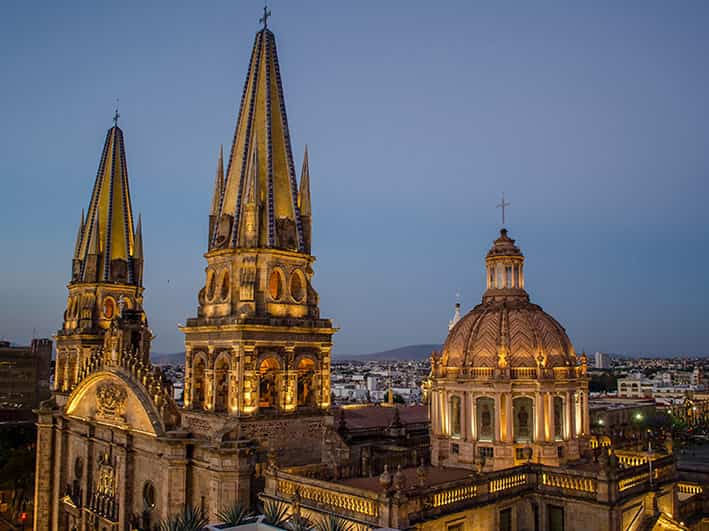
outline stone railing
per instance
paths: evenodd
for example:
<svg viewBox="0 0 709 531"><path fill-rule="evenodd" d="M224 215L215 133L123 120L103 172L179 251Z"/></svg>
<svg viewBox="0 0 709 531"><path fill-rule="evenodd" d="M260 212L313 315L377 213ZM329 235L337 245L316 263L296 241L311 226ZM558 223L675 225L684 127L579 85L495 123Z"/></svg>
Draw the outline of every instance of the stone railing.
<svg viewBox="0 0 709 531"><path fill-rule="evenodd" d="M375 524L378 519L379 507L376 493L339 484L336 489L331 488L333 484L319 480L285 473L279 471L267 480L272 484L267 486L266 493L288 500L292 500L297 492L303 507L311 506L316 509L322 509L351 517L357 521Z"/></svg>
<svg viewBox="0 0 709 531"><path fill-rule="evenodd" d="M499 493L511 489L526 485L528 480L528 473L513 469L500 476L489 480L489 485L488 489L490 493Z"/></svg>
<svg viewBox="0 0 709 531"><path fill-rule="evenodd" d="M494 374L494 368L488 367L472 367L468 370L470 371L470 376L476 378L491 378Z"/></svg>
<svg viewBox="0 0 709 531"><path fill-rule="evenodd" d="M676 469L673 455L669 455L652 461L652 467L648 461L640 465L618 471L617 478L617 485L619 496L626 497L648 488L651 484L662 482L673 479L676 475Z"/></svg>
<svg viewBox="0 0 709 531"><path fill-rule="evenodd" d="M427 498L426 503L433 507L437 508L457 503L477 497L478 490L477 485L472 485L468 485L450 488L434 493Z"/></svg>
<svg viewBox="0 0 709 531"><path fill-rule="evenodd" d="M698 484L686 482L678 482L677 485L679 493L694 495L703 493L703 487Z"/></svg>
<svg viewBox="0 0 709 531"><path fill-rule="evenodd" d="M536 379L537 375L537 368L511 368L511 377L517 379Z"/></svg>
<svg viewBox="0 0 709 531"><path fill-rule="evenodd" d="M586 477L576 474L571 471L567 472L552 472L542 471L540 475L540 484L544 487L556 489L560 489L566 493L574 496L595 497L598 489L597 480L592 477Z"/></svg>

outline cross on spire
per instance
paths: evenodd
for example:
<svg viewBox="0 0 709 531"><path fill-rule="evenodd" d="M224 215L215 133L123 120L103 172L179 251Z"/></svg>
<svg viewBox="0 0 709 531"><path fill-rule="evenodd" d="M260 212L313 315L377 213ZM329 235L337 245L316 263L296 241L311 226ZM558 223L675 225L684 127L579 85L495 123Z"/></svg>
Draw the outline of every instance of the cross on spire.
<svg viewBox="0 0 709 531"><path fill-rule="evenodd" d="M117 97L116 102L116 103L114 115L113 117L114 127L116 127L118 123L118 119L120 118L119 109L118 111L119 105L119 100Z"/></svg>
<svg viewBox="0 0 709 531"><path fill-rule="evenodd" d="M510 206L511 203L505 201L504 191L502 194L501 202L497 205L496 206L497 208L501 208L502 216L502 224L504 228L505 222L505 211L506 207Z"/></svg>
<svg viewBox="0 0 709 531"><path fill-rule="evenodd" d="M263 29L267 29L268 19L271 15L271 11L267 8L267 3L264 3L263 14L263 15L259 20L259 22L263 24Z"/></svg>

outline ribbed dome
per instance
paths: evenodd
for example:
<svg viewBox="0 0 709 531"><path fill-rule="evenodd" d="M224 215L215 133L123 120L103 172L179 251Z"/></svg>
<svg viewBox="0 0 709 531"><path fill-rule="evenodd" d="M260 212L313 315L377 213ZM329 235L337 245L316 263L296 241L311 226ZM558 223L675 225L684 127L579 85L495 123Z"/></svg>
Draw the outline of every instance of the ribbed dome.
<svg viewBox="0 0 709 531"><path fill-rule="evenodd" d="M539 365L548 368L576 365L576 356L572 344L563 327L540 307L529 302L517 299L506 301L491 301L479 305L462 318L451 331L443 347L442 356L445 365L449 367L480 367L497 368L501 356L506 356L507 365L512 368L535 368Z"/></svg>
<svg viewBox="0 0 709 531"><path fill-rule="evenodd" d="M576 357L573 346L564 329L556 320L530 301L524 286L524 257L514 240L509 237L506 229L502 229L486 257L487 275L487 287L482 302L466 315L452 328L444 345L441 358L443 365L448 367L513 368L547 368L576 366Z"/></svg>

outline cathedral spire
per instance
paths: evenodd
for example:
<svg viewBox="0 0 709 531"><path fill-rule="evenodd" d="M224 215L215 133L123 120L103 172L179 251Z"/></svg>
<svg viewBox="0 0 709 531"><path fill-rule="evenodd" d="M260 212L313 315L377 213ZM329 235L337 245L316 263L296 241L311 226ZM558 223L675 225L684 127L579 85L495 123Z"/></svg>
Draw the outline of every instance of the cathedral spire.
<svg viewBox="0 0 709 531"><path fill-rule="evenodd" d="M84 230L84 220L85 216L84 209L82 209L80 221L78 228L73 259L79 259L80 248L81 244L82 234Z"/></svg>
<svg viewBox="0 0 709 531"><path fill-rule="evenodd" d="M223 145L220 146L217 165L215 177L213 194L212 199L209 217L209 232L210 238L214 231L224 190L224 173L223 150Z"/></svg>
<svg viewBox="0 0 709 531"><path fill-rule="evenodd" d="M253 165L251 157L253 145L258 147L258 186L264 197L264 223L259 224L259 246L305 252L303 229L298 202L298 193L289 130L274 34L265 27L256 33L227 168L225 185L211 236L210 249L229 247L233 248L246 247L246 242L242 241L243 229L243 203L245 199L247 181Z"/></svg>
<svg viewBox="0 0 709 531"><path fill-rule="evenodd" d="M310 253L311 247L312 213L310 191L309 161L308 154L308 149L306 144L304 153L298 198L298 206L301 216L303 231L303 237L305 252Z"/></svg>
<svg viewBox="0 0 709 531"><path fill-rule="evenodd" d="M75 250L76 267L74 269L73 282L113 282L127 284L135 284L133 261L135 248L132 211L124 144L123 132L115 123L107 133L89 205L80 238ZM90 255L95 255L97 259L95 275L87 275L87 260Z"/></svg>

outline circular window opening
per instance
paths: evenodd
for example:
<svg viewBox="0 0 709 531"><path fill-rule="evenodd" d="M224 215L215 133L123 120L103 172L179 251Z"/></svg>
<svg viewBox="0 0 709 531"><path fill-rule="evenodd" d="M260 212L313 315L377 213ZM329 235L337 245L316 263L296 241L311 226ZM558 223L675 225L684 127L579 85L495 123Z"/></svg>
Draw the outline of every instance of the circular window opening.
<svg viewBox="0 0 709 531"><path fill-rule="evenodd" d="M280 300L282 295L283 289L283 284L282 273L277 270L272 270L269 280L269 293L272 300Z"/></svg>
<svg viewBox="0 0 709 531"><path fill-rule="evenodd" d="M144 506L146 511L150 511L155 508L156 504L156 494L154 484L150 481L146 481L143 488L143 498Z"/></svg>
<svg viewBox="0 0 709 531"><path fill-rule="evenodd" d="M305 283L303 275L299 270L295 270L292 275L290 282L290 287L291 297L297 302L303 302L305 298Z"/></svg>
<svg viewBox="0 0 709 531"><path fill-rule="evenodd" d="M115 313L116 304L113 298L107 296L104 300L103 308L103 312L106 319L111 319L114 317Z"/></svg>

